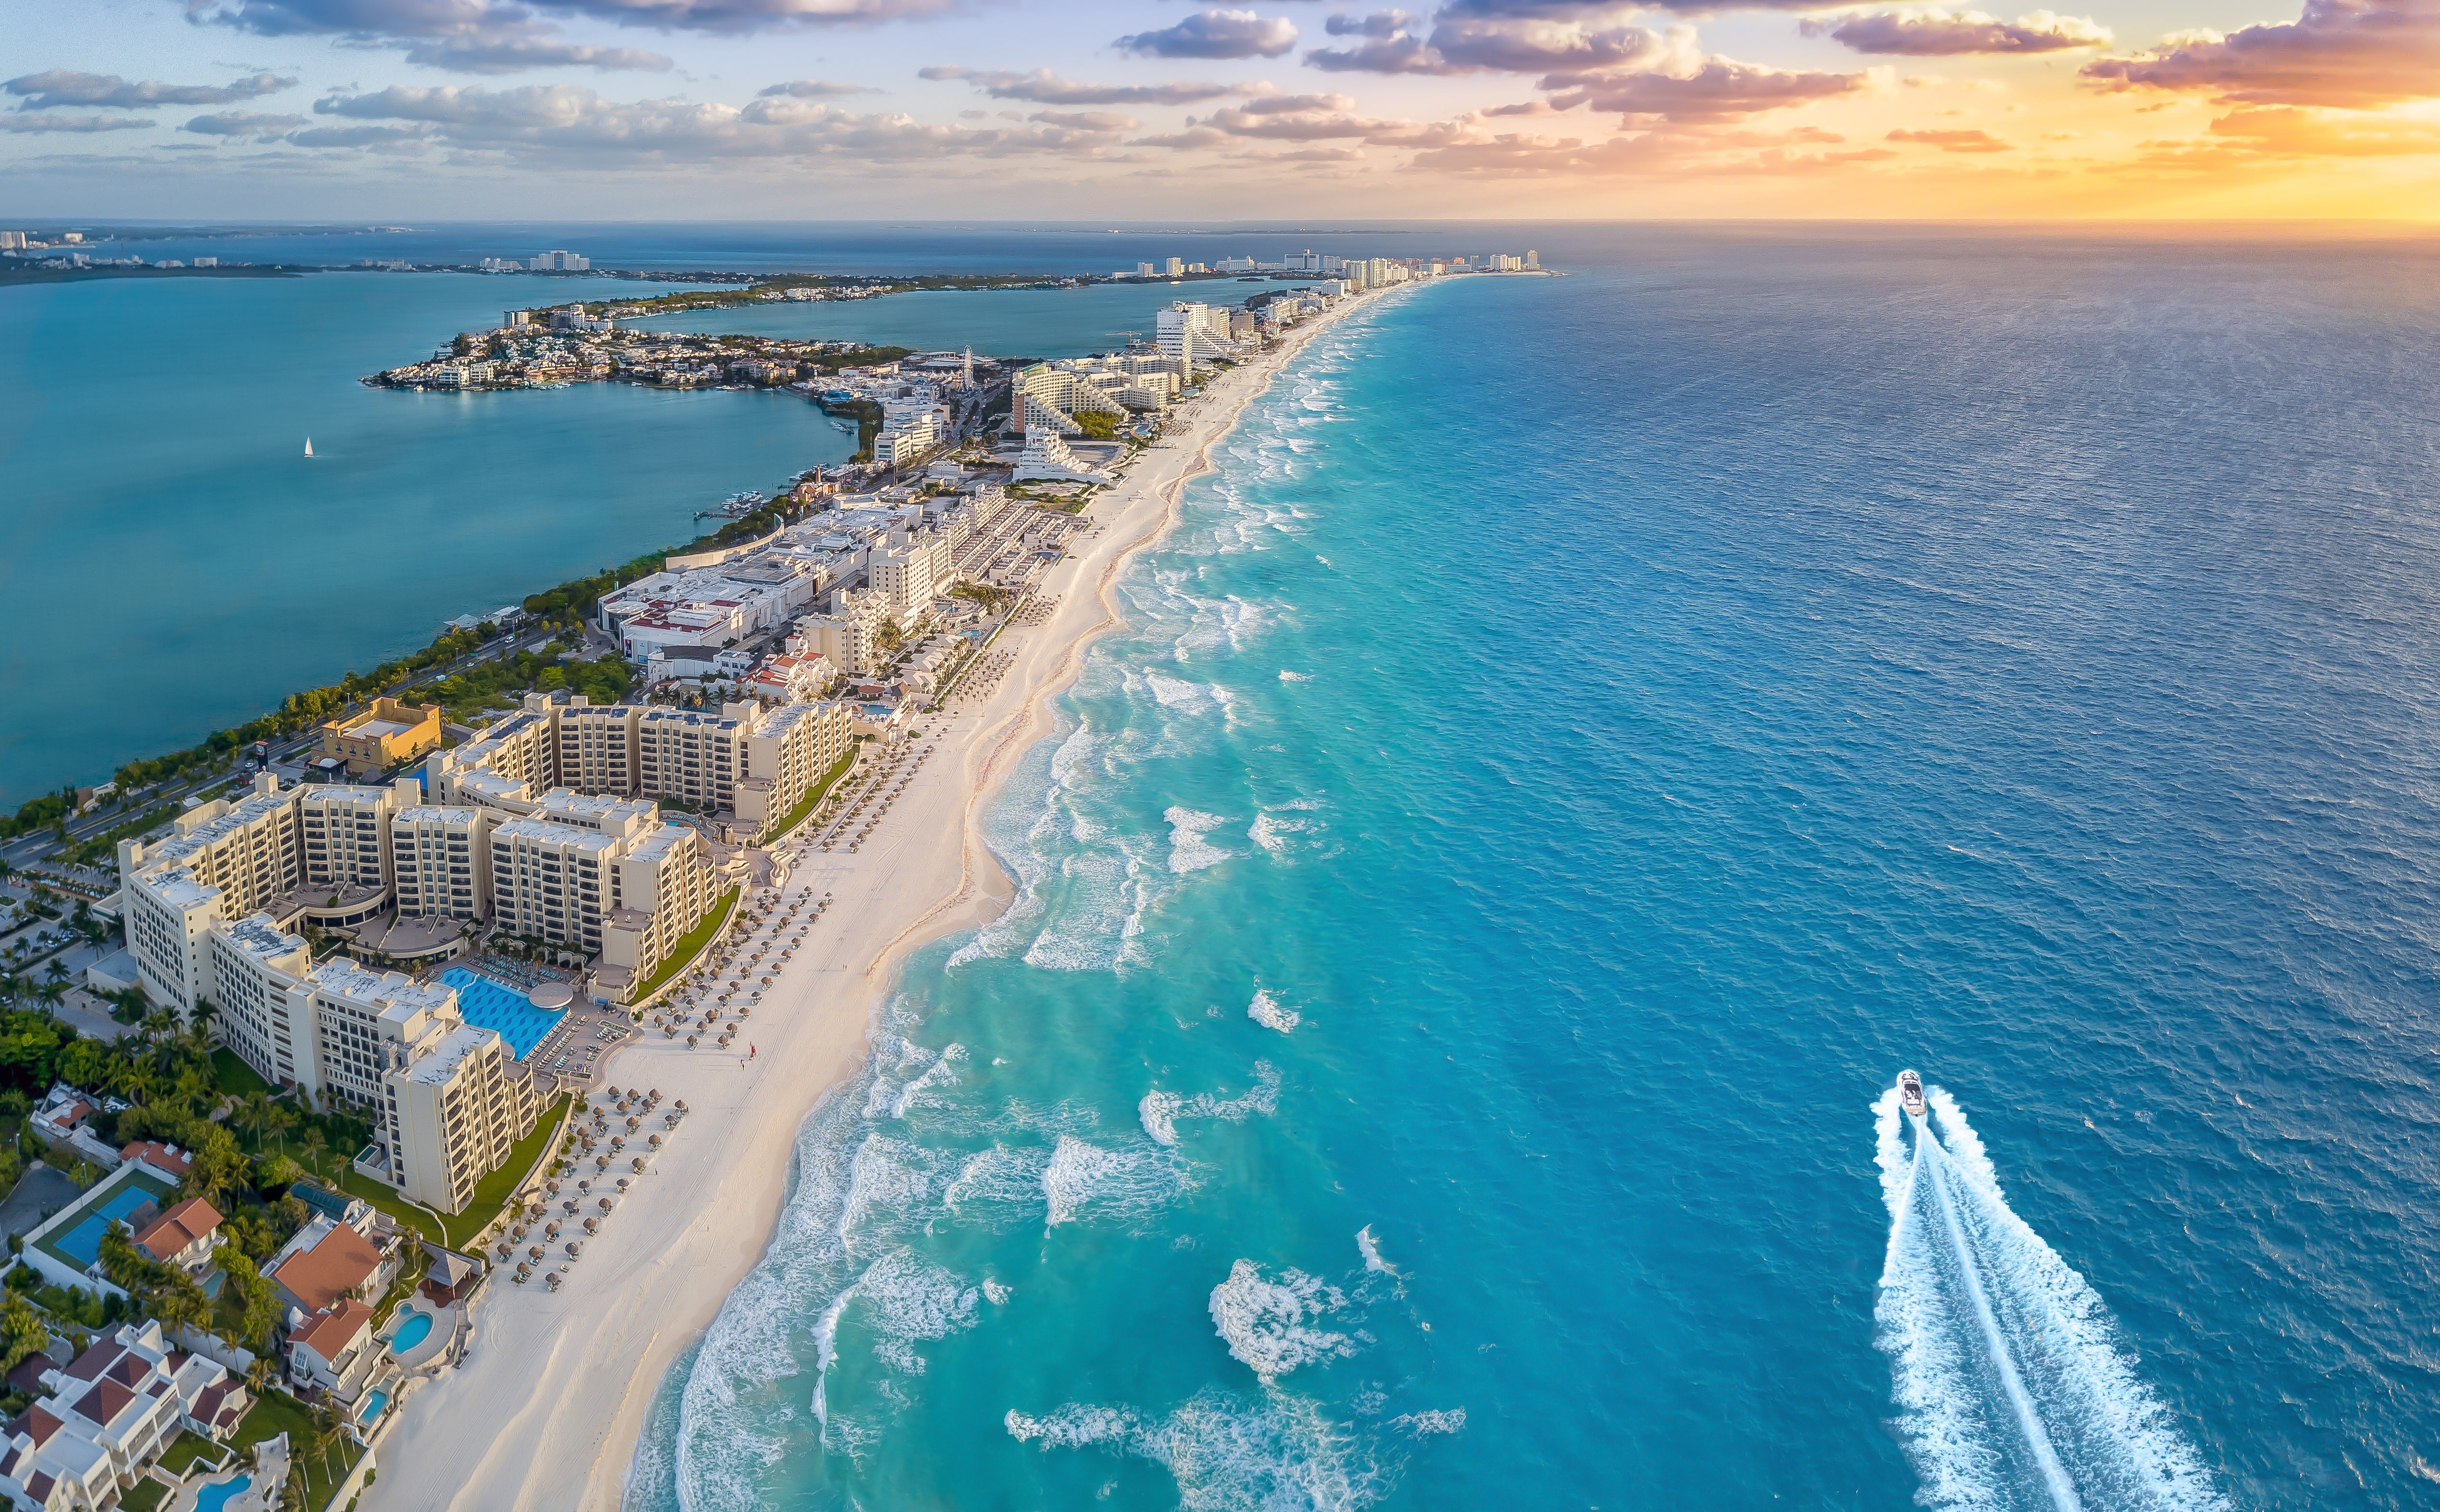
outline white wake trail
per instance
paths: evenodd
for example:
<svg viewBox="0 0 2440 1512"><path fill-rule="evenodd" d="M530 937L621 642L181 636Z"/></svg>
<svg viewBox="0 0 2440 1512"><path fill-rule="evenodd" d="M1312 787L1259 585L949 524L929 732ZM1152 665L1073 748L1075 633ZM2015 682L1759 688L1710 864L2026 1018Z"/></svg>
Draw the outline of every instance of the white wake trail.
<svg viewBox="0 0 2440 1512"><path fill-rule="evenodd" d="M2146 1383L2096 1291L2008 1206L1982 1142L1948 1094L1932 1088L1928 1118L1909 1131L1894 1089L1875 1104L1876 1161L1893 1224L1875 1313L1879 1346L1891 1356L1899 1425L1923 1481L1920 1500L1928 1506L1969 1512L2219 1512L2229 1509L2198 1456Z"/></svg>

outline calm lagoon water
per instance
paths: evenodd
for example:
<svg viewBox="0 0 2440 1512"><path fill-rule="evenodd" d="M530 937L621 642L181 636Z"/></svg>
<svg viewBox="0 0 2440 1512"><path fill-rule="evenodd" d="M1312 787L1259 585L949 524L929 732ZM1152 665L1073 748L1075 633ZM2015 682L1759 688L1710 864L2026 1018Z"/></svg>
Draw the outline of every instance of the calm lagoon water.
<svg viewBox="0 0 2440 1512"><path fill-rule="evenodd" d="M0 291L0 578L14 626L0 652L0 805L69 781L98 782L127 758L170 750L273 706L287 694L425 643L447 617L490 608L697 532L691 514L745 488L769 488L811 465L842 462L853 444L802 400L752 393L663 394L612 383L500 394L413 394L363 387L361 375L422 357L461 329L496 325L503 303L528 303L539 282L445 275L330 274L285 279L170 279L35 286Z"/></svg>
<svg viewBox="0 0 2440 1512"><path fill-rule="evenodd" d="M880 1020L871 1066L807 1120L771 1250L663 1389L630 1483L630 1507L1324 1507L2291 1508L2429 1506L2440 1445L2431 1362L2440 1203L2440 286L2425 248L1982 234L1663 230L1554 242L1574 276L1422 289L1334 331L1256 409L1189 498L1181 531L1125 578L1127 614L987 821L1021 891L1008 918L921 954ZM1884 1093L1908 1064L1935 1085L1940 1150L1919 1154Z"/></svg>

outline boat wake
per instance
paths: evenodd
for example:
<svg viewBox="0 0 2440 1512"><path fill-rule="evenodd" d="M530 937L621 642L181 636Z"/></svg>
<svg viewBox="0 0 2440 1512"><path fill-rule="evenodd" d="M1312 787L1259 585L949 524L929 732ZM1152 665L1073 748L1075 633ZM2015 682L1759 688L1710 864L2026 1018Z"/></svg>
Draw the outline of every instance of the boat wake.
<svg viewBox="0 0 2440 1512"><path fill-rule="evenodd" d="M1894 1086L1875 1104L1881 1180L1893 1224L1875 1313L1879 1346L1892 1358L1900 1430L1923 1481L1920 1499L1927 1506L1987 1512L2226 1512L2228 1506L2193 1449L2138 1373L2138 1364L2094 1290L2008 1206L1979 1138L1947 1092L1930 1088L1927 1113L1911 1130Z"/></svg>

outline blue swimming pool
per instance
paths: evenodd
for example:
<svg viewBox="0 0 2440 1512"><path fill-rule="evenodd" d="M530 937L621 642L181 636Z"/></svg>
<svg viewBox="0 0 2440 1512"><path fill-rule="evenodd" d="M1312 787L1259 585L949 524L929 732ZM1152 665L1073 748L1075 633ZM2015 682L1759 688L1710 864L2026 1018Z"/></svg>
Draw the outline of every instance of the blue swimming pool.
<svg viewBox="0 0 2440 1512"><path fill-rule="evenodd" d="M395 1355L402 1355L411 1350L427 1338L433 1326L433 1318L430 1313L408 1308L404 1321L394 1331L389 1343L390 1351Z"/></svg>
<svg viewBox="0 0 2440 1512"><path fill-rule="evenodd" d="M51 1237L50 1242L53 1247L74 1258L81 1266L90 1266L98 1260L99 1240L112 1222L125 1218L137 1208L156 1201L153 1194L132 1183L114 1194L71 1229Z"/></svg>
<svg viewBox="0 0 2440 1512"><path fill-rule="evenodd" d="M357 1422L368 1424L379 1418L389 1403L389 1395L386 1389L377 1389L368 1395L356 1416Z"/></svg>
<svg viewBox="0 0 2440 1512"><path fill-rule="evenodd" d="M245 1493L251 1486L251 1475L240 1475L236 1480L206 1485L198 1491L195 1504L196 1512L221 1512L230 1501Z"/></svg>
<svg viewBox="0 0 2440 1512"><path fill-rule="evenodd" d="M525 1059L558 1023L565 1011L536 1008L526 995L463 968L450 968L442 972L440 980L458 990L461 1011L467 1023L497 1031L509 1044L517 1059Z"/></svg>

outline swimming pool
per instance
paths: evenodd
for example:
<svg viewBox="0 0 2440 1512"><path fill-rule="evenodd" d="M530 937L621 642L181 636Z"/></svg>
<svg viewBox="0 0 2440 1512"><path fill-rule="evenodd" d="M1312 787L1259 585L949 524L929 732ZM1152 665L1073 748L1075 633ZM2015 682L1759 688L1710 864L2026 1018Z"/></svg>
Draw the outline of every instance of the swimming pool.
<svg viewBox="0 0 2440 1512"><path fill-rule="evenodd" d="M526 995L463 968L451 968L441 972L440 981L458 990L461 1013L469 1023L497 1031L508 1043L516 1058L524 1060L560 1021L564 1012L536 1008Z"/></svg>
<svg viewBox="0 0 2440 1512"><path fill-rule="evenodd" d="M427 1338L433 1326L433 1318L430 1313L408 1308L404 1320L397 1328L390 1339L389 1349L393 1355L401 1355L411 1350Z"/></svg>
<svg viewBox="0 0 2440 1512"><path fill-rule="evenodd" d="M81 1266L91 1266L98 1261L99 1241L111 1223L125 1218L137 1208L155 1201L154 1196L138 1184L131 1183L89 1214L73 1228L49 1238L51 1246L73 1258Z"/></svg>
<svg viewBox="0 0 2440 1512"><path fill-rule="evenodd" d="M386 1389L377 1389L368 1395L356 1416L357 1422L368 1424L379 1418L388 1404L389 1395Z"/></svg>
<svg viewBox="0 0 2440 1512"><path fill-rule="evenodd" d="M233 1481L206 1485L199 1490L195 1504L196 1512L221 1512L230 1501L244 1494L251 1486L251 1475L241 1475Z"/></svg>

